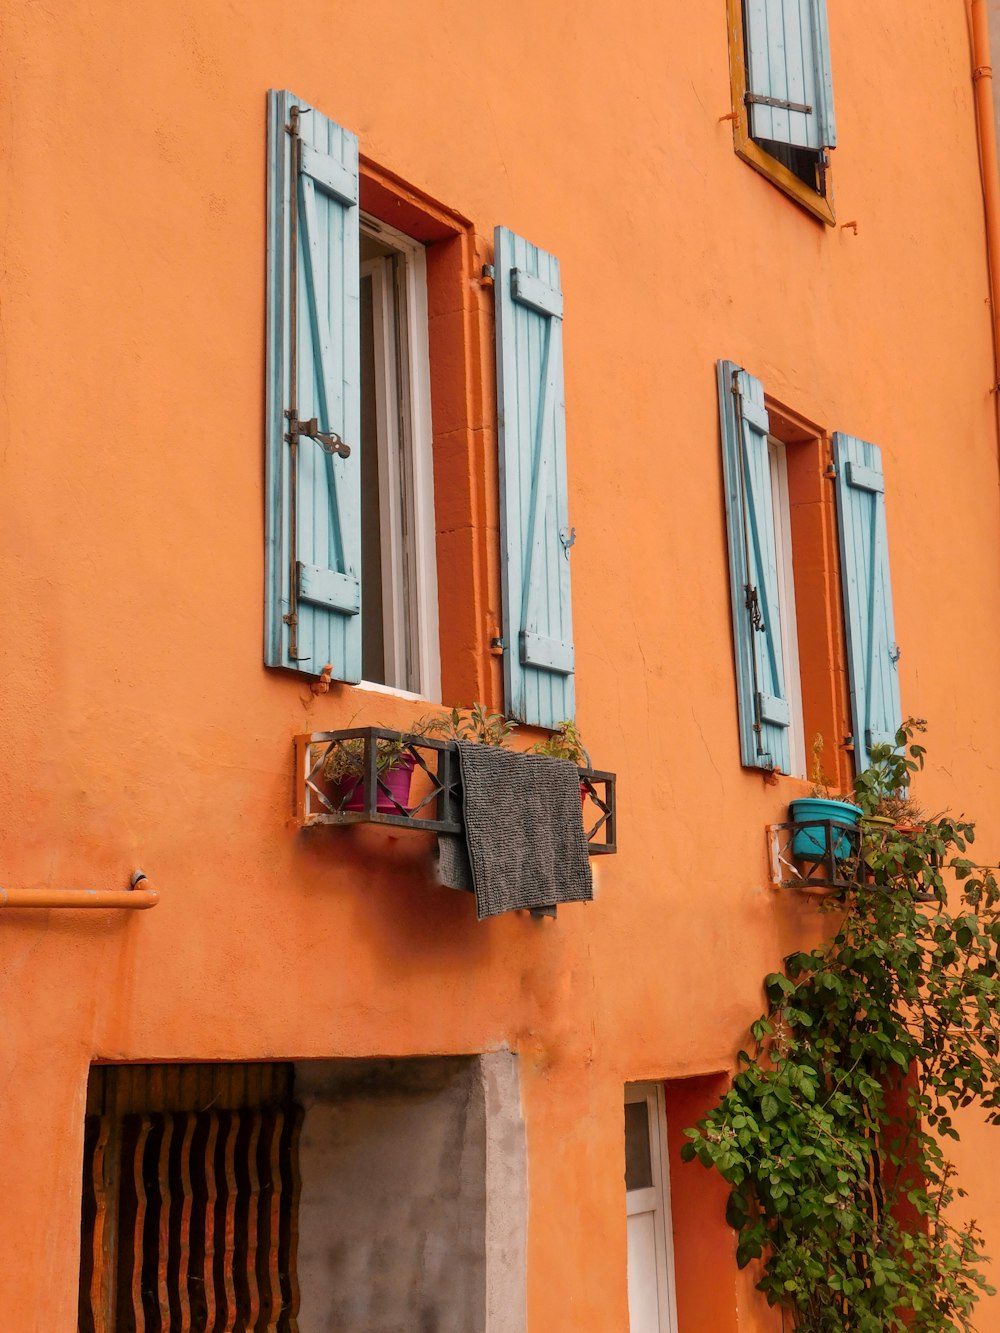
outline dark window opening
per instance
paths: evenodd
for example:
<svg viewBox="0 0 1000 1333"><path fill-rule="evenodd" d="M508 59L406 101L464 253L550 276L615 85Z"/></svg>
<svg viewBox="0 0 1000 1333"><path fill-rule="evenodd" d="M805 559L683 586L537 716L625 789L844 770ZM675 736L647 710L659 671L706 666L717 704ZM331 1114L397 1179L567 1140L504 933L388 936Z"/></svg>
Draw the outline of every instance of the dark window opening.
<svg viewBox="0 0 1000 1333"><path fill-rule="evenodd" d="M825 156L822 152L812 149L798 147L766 139L754 140L772 157L787 168L810 188L825 196Z"/></svg>

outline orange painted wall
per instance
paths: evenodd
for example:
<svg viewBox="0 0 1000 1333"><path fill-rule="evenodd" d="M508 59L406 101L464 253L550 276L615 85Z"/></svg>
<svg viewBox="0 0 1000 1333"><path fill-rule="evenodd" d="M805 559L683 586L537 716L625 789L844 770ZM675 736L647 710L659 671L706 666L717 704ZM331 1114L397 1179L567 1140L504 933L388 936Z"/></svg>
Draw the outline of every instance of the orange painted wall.
<svg viewBox="0 0 1000 1333"><path fill-rule="evenodd" d="M762 377L771 395L810 420L879 442L884 455L904 707L930 717L933 766L920 787L923 803L980 814L982 852L999 854L1000 525L986 267L964 4L829 6L838 119L837 212L858 231L819 226L732 153L725 3L429 3L253 5L239 0L147 0L135 5L8 0L0 54L3 392L0 414L0 883L23 886L120 885L140 863L163 890L151 914L6 913L0 920L0 1255L0 1321L6 1333L75 1328L83 1097L92 1059L243 1059L481 1051L506 1041L520 1053L529 1151L529 1314L532 1333L606 1333L626 1327L622 1084L724 1072L760 1002L760 977L818 929L815 908L768 889L763 831L802 784L767 785L739 765L714 362L729 356ZM291 736L300 731L379 721L405 726L421 707L350 688L315 698L300 680L261 666L263 546L264 93L287 86L360 135L362 154L472 221L483 246L501 222L559 255L562 263L579 720L596 762L619 773L621 854L597 865L598 900L542 924L518 915L477 925L467 898L430 886L426 842L365 831L304 837L289 829ZM1000 1175L979 1169L965 1179L994 1253L1000 1253ZM777 1326L733 1271L740 1333ZM995 1160L995 1139L973 1126L963 1161ZM723 1246L693 1276L714 1284L733 1259ZM1000 1331L1000 1300L983 1307L980 1329ZM489 633L491 567L485 574L481 648Z"/></svg>

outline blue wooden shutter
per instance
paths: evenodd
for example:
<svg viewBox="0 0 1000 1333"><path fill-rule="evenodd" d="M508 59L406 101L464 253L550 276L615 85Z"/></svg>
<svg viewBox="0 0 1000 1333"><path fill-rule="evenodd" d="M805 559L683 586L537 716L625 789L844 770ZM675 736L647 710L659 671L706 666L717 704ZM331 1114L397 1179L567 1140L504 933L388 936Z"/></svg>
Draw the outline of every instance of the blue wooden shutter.
<svg viewBox="0 0 1000 1333"><path fill-rule="evenodd" d="M268 232L266 578L265 659L268 664L319 674L331 662L335 679L358 682L361 674L360 337L360 284L357 138L287 91L268 94ZM287 438L292 408L301 424L316 418L316 433L339 436L352 450L348 458L332 454L318 440L300 434L294 447Z"/></svg>
<svg viewBox="0 0 1000 1333"><path fill-rule="evenodd" d="M575 701L569 553L575 535L568 525L562 342L562 301L558 260L502 227L495 230L495 282L501 509L501 531L505 697L507 712L525 722L550 728L574 717Z"/></svg>
<svg viewBox="0 0 1000 1333"><path fill-rule="evenodd" d="M747 99L752 137L819 151L836 145L826 0L744 0L747 71Z"/></svg>
<svg viewBox="0 0 1000 1333"><path fill-rule="evenodd" d="M718 381L731 583L732 609L742 761L745 766L790 771L790 710L784 675L774 514L768 446L769 423L762 383L732 362L718 362Z"/></svg>
<svg viewBox="0 0 1000 1333"><path fill-rule="evenodd" d="M841 568L856 767L859 773L869 766L871 745L893 742L902 718L897 665L899 654L895 639L885 508L884 479L879 447L839 432L833 436Z"/></svg>

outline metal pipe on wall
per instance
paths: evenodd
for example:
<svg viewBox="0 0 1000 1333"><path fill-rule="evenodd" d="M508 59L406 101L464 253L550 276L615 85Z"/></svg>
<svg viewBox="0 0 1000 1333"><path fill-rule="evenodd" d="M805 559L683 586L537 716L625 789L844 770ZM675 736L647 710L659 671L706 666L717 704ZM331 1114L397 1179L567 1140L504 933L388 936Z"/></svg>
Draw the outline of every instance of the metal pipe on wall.
<svg viewBox="0 0 1000 1333"><path fill-rule="evenodd" d="M969 14L972 49L974 95L985 213L995 367L994 372L994 392L1000 387L1000 164L997 153L997 141L993 93L993 74L990 55L989 22L987 0L969 0Z"/></svg>
<svg viewBox="0 0 1000 1333"><path fill-rule="evenodd" d="M88 889L0 889L0 908L77 908L123 908L131 910L144 910L155 906L159 900L159 893L140 869L131 876L129 888L120 890Z"/></svg>

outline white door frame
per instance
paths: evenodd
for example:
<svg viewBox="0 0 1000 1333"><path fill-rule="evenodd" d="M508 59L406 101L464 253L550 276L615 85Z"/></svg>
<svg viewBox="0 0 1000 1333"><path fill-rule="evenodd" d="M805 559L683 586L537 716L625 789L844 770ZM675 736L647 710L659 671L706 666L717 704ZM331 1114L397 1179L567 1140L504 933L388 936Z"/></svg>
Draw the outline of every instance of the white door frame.
<svg viewBox="0 0 1000 1333"><path fill-rule="evenodd" d="M649 1128L652 1187L626 1192L626 1216L653 1213L657 1271L656 1275L659 1321L659 1333L677 1333L676 1296L672 1223L671 1219L667 1133L664 1088L662 1082L626 1084L624 1100L626 1104L642 1103L646 1104Z"/></svg>

